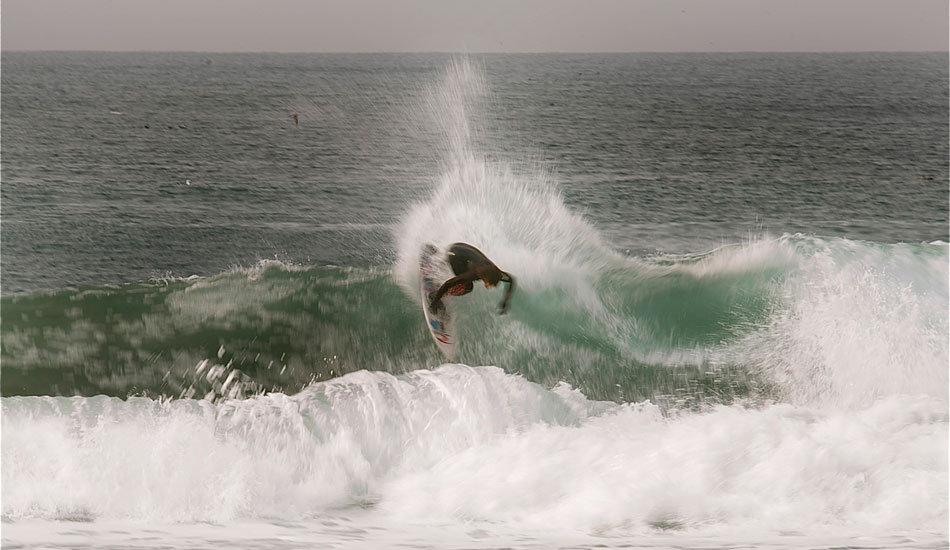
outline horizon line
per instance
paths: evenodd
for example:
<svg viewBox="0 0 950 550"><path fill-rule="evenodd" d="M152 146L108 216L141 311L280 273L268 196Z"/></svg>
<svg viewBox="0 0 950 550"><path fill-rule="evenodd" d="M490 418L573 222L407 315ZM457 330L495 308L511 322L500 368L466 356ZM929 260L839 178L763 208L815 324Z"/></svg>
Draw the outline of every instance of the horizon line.
<svg viewBox="0 0 950 550"><path fill-rule="evenodd" d="M206 54L309 54L348 55L414 54L473 55L500 55L513 54L526 55L541 54L601 55L610 54L851 54L874 53L950 53L950 48L943 50L734 50L613 50L590 51L551 50L537 51L531 50L493 51L427 50L306 50L210 50L116 49L14 49L0 47L0 53L8 52L13 53L183 53Z"/></svg>

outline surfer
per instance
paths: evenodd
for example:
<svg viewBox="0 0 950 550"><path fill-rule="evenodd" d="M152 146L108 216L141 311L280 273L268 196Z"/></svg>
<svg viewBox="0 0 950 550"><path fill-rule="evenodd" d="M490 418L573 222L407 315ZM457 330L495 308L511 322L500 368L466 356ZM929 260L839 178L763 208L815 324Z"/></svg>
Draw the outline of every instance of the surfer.
<svg viewBox="0 0 950 550"><path fill-rule="evenodd" d="M498 314L503 314L507 311L508 303L513 291L515 284L514 278L509 274L501 270L478 249L465 243L454 243L450 248L447 255L450 266L456 276L444 282L438 290L432 297L430 304L430 310L436 312L445 306L440 302L443 295L461 296L472 292L475 280L482 280L486 288L495 286L500 282L507 283L506 291L499 307Z"/></svg>

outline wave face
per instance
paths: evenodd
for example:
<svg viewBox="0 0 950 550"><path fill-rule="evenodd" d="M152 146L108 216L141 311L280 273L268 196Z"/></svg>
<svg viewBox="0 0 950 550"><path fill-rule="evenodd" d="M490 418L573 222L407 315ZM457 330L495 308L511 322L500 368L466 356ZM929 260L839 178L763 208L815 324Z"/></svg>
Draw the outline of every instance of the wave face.
<svg viewBox="0 0 950 550"><path fill-rule="evenodd" d="M882 395L943 392L947 381L947 248L945 244L889 245L787 235L692 256L627 259L607 250L582 247L586 260L562 253L519 255L518 246L488 243L485 252L518 277L518 288L508 316L494 315L498 293L481 289L458 301L461 313L459 361L500 365L548 387L564 380L593 398L632 401L679 394L728 402L737 397L780 397L806 403L827 399L864 402ZM3 299L3 390L6 395L42 394L220 398L249 396L262 390L295 393L312 382L364 369L400 373L438 365L441 360L425 329L413 281L403 283L388 269L298 268L268 262L249 270L238 270L211 278L144 283Z"/></svg>
<svg viewBox="0 0 950 550"><path fill-rule="evenodd" d="M608 533L663 530L823 528L945 531L947 510L948 244L878 243L799 234L767 236L697 254L630 257L613 250L584 218L565 207L550 174L481 154L472 111L489 98L476 68L460 61L428 98L445 137L444 166L435 190L411 207L394 230L397 263L391 268L303 267L271 261L205 278L173 279L3 298L3 513L6 518L99 519L224 522L244 518L307 519L331 510L360 507L407 521L483 521ZM444 364L424 326L415 273L420 249L428 241L444 247L457 240L473 243L519 280L508 315L494 315L500 292L480 289L458 301L461 364Z"/></svg>

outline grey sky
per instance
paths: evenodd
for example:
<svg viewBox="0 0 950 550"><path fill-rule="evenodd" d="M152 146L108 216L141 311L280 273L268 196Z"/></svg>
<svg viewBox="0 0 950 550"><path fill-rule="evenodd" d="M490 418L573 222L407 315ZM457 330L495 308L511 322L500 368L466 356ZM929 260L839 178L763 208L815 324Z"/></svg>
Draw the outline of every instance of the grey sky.
<svg viewBox="0 0 950 550"><path fill-rule="evenodd" d="M5 50L271 51L340 52L425 51L480 52L601 51L948 51L948 0L395 0L2 0L2 45Z"/></svg>

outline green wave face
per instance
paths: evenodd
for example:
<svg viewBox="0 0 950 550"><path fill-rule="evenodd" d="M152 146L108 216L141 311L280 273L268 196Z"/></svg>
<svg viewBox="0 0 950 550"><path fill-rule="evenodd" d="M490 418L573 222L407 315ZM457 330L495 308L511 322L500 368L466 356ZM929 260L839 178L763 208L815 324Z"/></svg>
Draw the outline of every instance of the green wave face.
<svg viewBox="0 0 950 550"><path fill-rule="evenodd" d="M253 270L229 272L209 279L153 282L4 299L3 355L4 361L3 394L161 395L176 397L221 389L223 371L240 371L244 389L298 389L308 382L367 367L367 362L391 356L425 357L428 350L409 301L392 283L387 272L330 268L294 269L276 264L262 264ZM383 304L386 314L361 314L366 303ZM201 373L195 372L200 364L206 367Z"/></svg>
<svg viewBox="0 0 950 550"><path fill-rule="evenodd" d="M589 265L590 279L540 280L525 267L508 315L494 314L500 291L480 289L458 300L459 363L497 366L549 387L563 380L593 399L636 400L650 398L688 404L701 400L771 395L791 373L842 366L821 364L832 345L817 338L823 323L829 328L876 323L911 324L914 330L868 332L866 345L878 337L909 339L889 344L890 353L902 353L907 346L924 346L934 358L947 357L937 335L946 328L946 245L889 245L789 236L692 256L627 259L610 254ZM437 366L443 362L426 329L418 297L396 281L392 270L322 267L299 268L267 261L254 268L203 279L160 281L3 298L2 395L138 395L178 397L242 397L262 391L296 392L311 383L362 369L398 373ZM838 308L833 300L844 292L850 297Z"/></svg>

